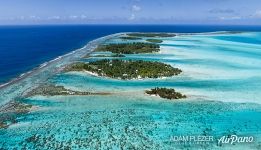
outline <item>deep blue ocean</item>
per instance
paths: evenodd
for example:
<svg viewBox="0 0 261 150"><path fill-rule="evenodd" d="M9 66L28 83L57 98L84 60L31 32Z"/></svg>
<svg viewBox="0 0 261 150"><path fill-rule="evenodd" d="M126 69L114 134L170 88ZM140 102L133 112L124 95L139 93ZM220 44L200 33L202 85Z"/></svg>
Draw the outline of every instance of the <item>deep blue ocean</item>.
<svg viewBox="0 0 261 150"><path fill-rule="evenodd" d="M49 61L59 56L81 47L85 45L88 41L110 34L121 32L167 32L188 33L203 32L226 31L261 31L261 26L208 26L176 25L67 25L59 26L0 26L0 84L7 82L23 73L28 71L47 61Z"/></svg>

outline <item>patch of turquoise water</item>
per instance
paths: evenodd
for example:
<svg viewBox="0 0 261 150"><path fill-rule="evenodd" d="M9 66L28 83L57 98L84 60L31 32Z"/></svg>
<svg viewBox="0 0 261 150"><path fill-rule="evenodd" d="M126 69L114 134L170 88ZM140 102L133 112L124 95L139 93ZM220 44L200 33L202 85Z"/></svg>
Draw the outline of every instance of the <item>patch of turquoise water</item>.
<svg viewBox="0 0 261 150"><path fill-rule="evenodd" d="M249 35L239 35L241 36L234 34L236 35L226 34L220 34L213 36L212 34L211 36L207 35L197 35L189 36L191 35L186 36L182 36L175 38L171 38L167 39L162 43L165 44L175 44L180 45L182 42L184 46L185 45L195 45L214 46L231 46L235 48L239 48L241 50L245 50L242 48L248 47L253 48L249 50L251 51L255 51L255 48L257 48L256 50L260 52L261 51L257 49L260 48L260 42L252 43L247 42L247 38L252 39L258 38L256 40L258 40L259 35L260 37L260 33L255 33L257 34L252 33L250 38ZM246 40L241 40L245 42L233 41L233 38L242 38L242 39L246 38ZM231 39L232 40L227 40L220 38L222 37L227 37ZM239 49L234 49L235 51Z"/></svg>
<svg viewBox="0 0 261 150"><path fill-rule="evenodd" d="M194 73L193 77L200 75L206 74L203 78L211 78L209 77L218 78L231 78L236 77L236 78L244 76L248 78L254 76L259 76L261 72L260 63L261 65L260 54L260 50L256 48L245 47L243 52L233 52L234 49L238 49L228 44L224 49L225 44L221 46L211 47L211 41L209 44L210 46L204 46L204 44L196 44L190 46L189 48L185 46L178 47L174 46L164 46L163 53L165 54L169 53L172 54L176 54L176 56L172 64L176 64L174 62L175 61L179 68L180 66L186 72ZM246 51L256 51L253 53L245 55ZM180 60L187 63L180 64L176 60ZM170 56L163 60L172 60ZM208 38L213 38L211 37L204 37L208 42ZM221 44L225 42L219 41ZM227 52L226 49L231 49ZM242 51L239 48L238 51ZM240 45L239 43L235 45Z"/></svg>
<svg viewBox="0 0 261 150"><path fill-rule="evenodd" d="M259 33L255 33L255 35L251 34L245 35L247 34L240 35L236 35L224 36L220 35L222 36L215 36L216 40L217 39L228 41L241 43L254 44L261 44L261 39L260 41L261 34Z"/></svg>
<svg viewBox="0 0 261 150"><path fill-rule="evenodd" d="M179 59L173 54L125 54L126 57L122 58L117 58L103 57L89 58L84 60L82 60L86 62L99 60L104 59L113 59L132 60L140 60L153 61L157 61L166 63L170 63L174 65L179 64L195 65L203 66L207 66L212 68L216 68L239 69L252 70L261 69L261 66L256 66L244 64L235 64L228 62L219 60L211 59L193 59L195 58L189 59ZM109 54L107 53L96 53L91 56L93 56L101 54Z"/></svg>
<svg viewBox="0 0 261 150"><path fill-rule="evenodd" d="M186 77L175 77L163 79L134 80L125 81L92 76L85 73L75 73L71 73L63 74L59 75L52 79L52 82L55 84L61 85L74 90L86 91L99 92L111 92L115 93L126 92L140 92L144 93L145 90L156 87L167 87L174 88L179 91L185 94L191 99L196 99L199 97L205 97L206 100L231 101L242 101L255 102L259 103L260 98L261 82L261 78L257 77L242 79L220 79L212 80L214 79L205 80L193 79Z"/></svg>
<svg viewBox="0 0 261 150"><path fill-rule="evenodd" d="M246 47L234 46L223 44L221 46L221 41L220 44L216 44L216 46L213 42L213 46L210 42L202 43L198 45L192 44L194 45L190 45L183 42L176 42L176 45L175 43L171 44L162 44L162 46L170 46L180 48L184 48L191 52L208 55L214 54L215 55L227 56L242 57L258 59L261 54L260 50L258 49L261 47L256 48Z"/></svg>
<svg viewBox="0 0 261 150"><path fill-rule="evenodd" d="M114 95L112 96L78 96L34 97L23 101L36 104L40 101L39 106L42 106L42 110L35 111L19 118L19 123L5 130L0 131L2 137L0 141L3 148L15 147L20 148L25 147L33 149L37 148L52 149L57 146L61 148L69 146L75 149L89 149L98 148L102 149L109 148L115 149L126 148L139 148L156 149L185 148L169 139L173 136L186 135L210 135L218 138L224 135L229 135L233 134L242 135L260 135L260 107L255 105L247 104L239 104L215 102L195 101L176 101L176 102L160 99L156 97L146 97L139 95ZM216 140L208 145L188 145L189 148L194 149L207 147L213 149L226 148L228 145L216 146ZM252 143L246 147L250 146L257 148L259 143ZM248 115L255 116L254 120L246 116ZM243 145L237 145L232 148L239 148ZM48 105L42 103L43 101L48 102ZM35 136L38 138L30 138L31 136ZM261 137L255 137L256 139Z"/></svg>
<svg viewBox="0 0 261 150"><path fill-rule="evenodd" d="M71 85L71 86L75 85L81 89L81 87L87 87L90 85L104 85L108 86L110 85L114 88L117 86L124 87L124 88L129 86L132 87L139 87L146 86L144 87L155 86L168 86L166 85L174 86L189 87L194 88L192 87L198 88L202 87L203 88L210 88L214 87L216 88L220 87L220 89L227 90L238 90L246 88L253 87L253 89L259 88L261 79L260 77L244 79L235 79L231 80L231 79L226 80L222 79L218 80L197 80L189 78L183 77L174 77L162 79L158 79L136 80L122 80L112 79L100 77L96 77L89 75L85 73L72 72L70 73L62 74L55 77L52 80L53 83L58 84ZM107 90L113 90L111 89L107 88L109 89Z"/></svg>

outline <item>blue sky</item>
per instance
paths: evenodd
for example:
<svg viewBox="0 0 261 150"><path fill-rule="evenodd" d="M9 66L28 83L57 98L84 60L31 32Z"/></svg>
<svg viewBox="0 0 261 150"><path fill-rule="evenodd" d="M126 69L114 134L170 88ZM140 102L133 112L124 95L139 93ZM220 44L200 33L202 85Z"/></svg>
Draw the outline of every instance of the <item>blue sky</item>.
<svg viewBox="0 0 261 150"><path fill-rule="evenodd" d="M261 25L261 0L0 0L0 24L4 25L7 24L238 24Z"/></svg>

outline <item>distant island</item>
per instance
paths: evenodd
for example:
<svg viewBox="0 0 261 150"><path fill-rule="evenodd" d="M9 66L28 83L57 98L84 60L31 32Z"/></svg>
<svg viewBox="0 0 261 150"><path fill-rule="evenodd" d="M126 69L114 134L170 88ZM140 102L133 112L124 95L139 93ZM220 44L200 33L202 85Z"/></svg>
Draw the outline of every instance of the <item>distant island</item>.
<svg viewBox="0 0 261 150"><path fill-rule="evenodd" d="M172 37L176 36L176 34L168 33L129 33L126 35L134 37Z"/></svg>
<svg viewBox="0 0 261 150"><path fill-rule="evenodd" d="M159 39L157 39L154 37L159 37L157 38L164 37L171 37L176 35L164 33L156 33L152 34L146 33L147 34L143 33L131 33L133 34L128 34L125 36L118 37L123 40L142 40L142 36L143 38L144 36L141 35L146 35L145 37L148 37L152 39L150 39L146 39L147 42L156 43L162 43L163 41ZM153 39L151 38L155 38Z"/></svg>
<svg viewBox="0 0 261 150"><path fill-rule="evenodd" d="M123 60L119 58L122 57L127 57L122 54L134 54L160 52L160 45L156 43L164 42L162 40L156 39L147 39L146 41L151 43L138 42L122 43L116 44L112 43L100 45L96 46L98 47L93 51L98 52L110 52L113 54L100 54L91 56L86 54L85 58L91 57L120 57L115 59L105 59L93 61L87 63L83 62L78 62L68 66L63 70L67 71L84 71L90 74L97 76L103 76L116 79L121 79L125 80L132 79L157 78L174 76L179 74L183 71L177 68L175 68L170 65L159 62L152 61L134 60ZM152 37L157 36L164 36L166 37L175 35L171 34L163 33L159 33L151 34L147 33L146 36ZM131 39L135 39L133 37L138 35L142 37L144 33L131 33ZM118 37L122 39L122 36Z"/></svg>
<svg viewBox="0 0 261 150"><path fill-rule="evenodd" d="M121 39L126 40L141 40L142 38L141 37L127 36L118 37Z"/></svg>
<svg viewBox="0 0 261 150"><path fill-rule="evenodd" d="M154 43L162 43L163 41L159 39L148 39L145 41L149 42Z"/></svg>
<svg viewBox="0 0 261 150"><path fill-rule="evenodd" d="M145 53L149 53L156 52L160 51L160 46L157 44L151 43L147 43L135 42L133 43L127 43L113 44L101 45L96 48L95 51L107 51L118 54L132 54Z"/></svg>
<svg viewBox="0 0 261 150"><path fill-rule="evenodd" d="M121 79L132 79L151 78L168 77L180 74L182 72L179 68L174 68L170 65L159 62L153 62L140 60L136 61L130 60L124 60L116 59L112 60L106 59L102 59L104 60L100 60L92 62L86 63L80 62L73 64L69 66L64 70L69 71L87 71L93 74L93 73L99 76L104 76L112 78Z"/></svg>
<svg viewBox="0 0 261 150"><path fill-rule="evenodd" d="M98 55L88 56L90 55L86 56L87 58L90 57L125 57L125 55L121 54L113 54L109 55L101 54L103 55Z"/></svg>
<svg viewBox="0 0 261 150"><path fill-rule="evenodd" d="M162 88L156 87L156 88L149 90L148 90L144 92L150 95L157 95L161 97L161 98L172 99L179 99L186 98L186 96L181 94L181 93L175 91L175 89Z"/></svg>

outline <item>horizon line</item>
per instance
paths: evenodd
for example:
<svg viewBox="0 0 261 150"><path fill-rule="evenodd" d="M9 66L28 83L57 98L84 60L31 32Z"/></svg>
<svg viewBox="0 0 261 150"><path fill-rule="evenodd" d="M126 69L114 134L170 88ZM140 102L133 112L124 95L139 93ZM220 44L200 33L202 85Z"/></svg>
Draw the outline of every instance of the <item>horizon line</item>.
<svg viewBox="0 0 261 150"><path fill-rule="evenodd" d="M101 23L93 24L79 24L75 23L69 24L59 24L53 23L55 24L0 24L0 26L98 26L96 25L103 26L250 26L261 27L261 23L259 26L259 24L253 25L255 24L148 24L138 23L132 24L134 23L129 24L125 23L113 24L110 23L106 24Z"/></svg>

